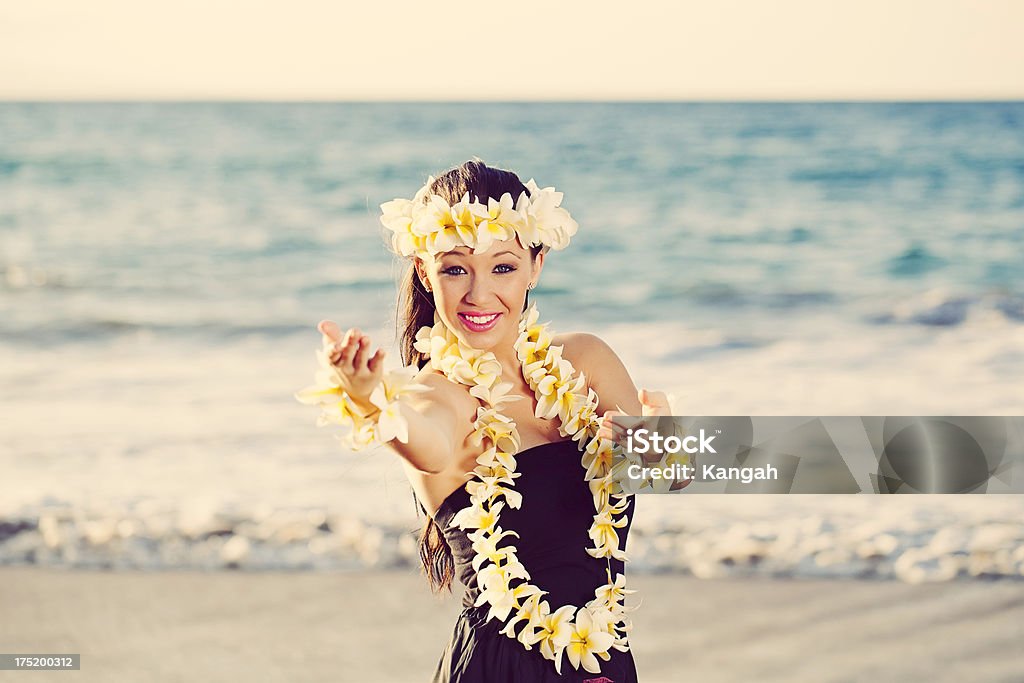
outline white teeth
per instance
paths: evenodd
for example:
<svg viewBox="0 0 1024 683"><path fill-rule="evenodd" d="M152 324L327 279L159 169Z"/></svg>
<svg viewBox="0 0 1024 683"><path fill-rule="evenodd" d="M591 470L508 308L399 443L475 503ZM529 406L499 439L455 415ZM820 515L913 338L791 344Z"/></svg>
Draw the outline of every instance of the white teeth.
<svg viewBox="0 0 1024 683"><path fill-rule="evenodd" d="M470 321L476 324L486 324L490 322L496 318L498 314L492 314L494 315L483 317L472 316L466 315L465 317Z"/></svg>

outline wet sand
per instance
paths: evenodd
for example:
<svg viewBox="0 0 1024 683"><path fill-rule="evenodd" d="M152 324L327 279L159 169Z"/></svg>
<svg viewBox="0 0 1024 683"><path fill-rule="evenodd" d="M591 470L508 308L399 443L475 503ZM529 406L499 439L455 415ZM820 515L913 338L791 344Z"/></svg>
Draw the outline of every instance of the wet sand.
<svg viewBox="0 0 1024 683"><path fill-rule="evenodd" d="M82 653L81 672L33 672L32 681L126 681L428 681L459 609L457 595L435 600L415 572L337 573L138 572L120 573L8 567L0 570L0 653ZM635 614L633 646L641 681L809 681L1024 681L1024 581L958 582L916 585L852 580L705 580L664 575L632 577L645 602ZM0 681L29 679L23 672L0 672Z"/></svg>

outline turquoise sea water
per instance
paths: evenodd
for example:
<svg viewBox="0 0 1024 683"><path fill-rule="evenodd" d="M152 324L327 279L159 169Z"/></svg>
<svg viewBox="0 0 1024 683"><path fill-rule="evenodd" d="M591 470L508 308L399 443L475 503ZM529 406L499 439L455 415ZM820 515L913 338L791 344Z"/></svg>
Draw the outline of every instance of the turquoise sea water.
<svg viewBox="0 0 1024 683"><path fill-rule="evenodd" d="M749 338L763 324L766 341L777 337L770 320L790 324L837 319L875 325L897 322L897 305L939 287L948 291L939 303L910 313L911 324L962 325L973 307L990 306L1015 323L1024 320L1024 103L1002 104L253 104L1 104L0 113L0 273L6 273L0 333L6 343L37 342L41 331L58 340L105 340L142 329L219 341L251 333L274 336L300 331L320 312L345 310L353 320L380 321L380 305L390 301L391 259L382 246L375 212L380 202L414 193L427 176L475 155L565 191L565 203L582 226L572 249L556 255L538 293L547 314L570 325L685 320Z"/></svg>
<svg viewBox="0 0 1024 683"><path fill-rule="evenodd" d="M610 340L639 385L672 391L685 414L1023 414L1024 366L1024 103L892 104L34 104L0 103L0 411L6 416L0 454L0 517L37 553L33 561L76 564L63 553L93 532L103 543L155 521L156 566L190 563L162 542L185 529L214 527L219 514L245 519L341 514L354 538L398 538L379 529L416 525L407 485L391 456L343 453L290 394L311 380L319 319L360 326L388 344L398 265L385 248L376 212L380 202L413 194L428 176L474 156L559 189L581 228L570 249L552 254L533 298L557 330L586 329ZM658 500L638 529L668 528L678 514ZM0 563L24 557L6 544L0 531Z"/></svg>

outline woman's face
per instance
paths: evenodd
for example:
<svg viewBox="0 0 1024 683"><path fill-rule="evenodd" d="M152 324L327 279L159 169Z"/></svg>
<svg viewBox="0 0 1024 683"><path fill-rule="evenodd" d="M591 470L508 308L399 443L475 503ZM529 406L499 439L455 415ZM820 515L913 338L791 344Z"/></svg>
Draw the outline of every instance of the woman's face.
<svg viewBox="0 0 1024 683"><path fill-rule="evenodd" d="M486 252L476 253L464 246L417 262L417 270L433 292L435 305L442 320L463 343L480 350L491 350L504 343L513 344L518 335L518 325L529 283L537 281L543 265L544 252L532 259L530 250L523 248L517 239L494 242Z"/></svg>

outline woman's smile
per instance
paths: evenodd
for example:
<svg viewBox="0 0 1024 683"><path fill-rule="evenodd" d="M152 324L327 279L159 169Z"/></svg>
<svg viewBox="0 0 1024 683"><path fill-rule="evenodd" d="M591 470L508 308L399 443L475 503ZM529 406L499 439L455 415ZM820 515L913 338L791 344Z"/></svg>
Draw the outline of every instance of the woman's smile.
<svg viewBox="0 0 1024 683"><path fill-rule="evenodd" d="M459 312L458 315L460 321L465 328L472 332L483 332L492 329L497 323L502 314L495 312L475 313L463 312Z"/></svg>

